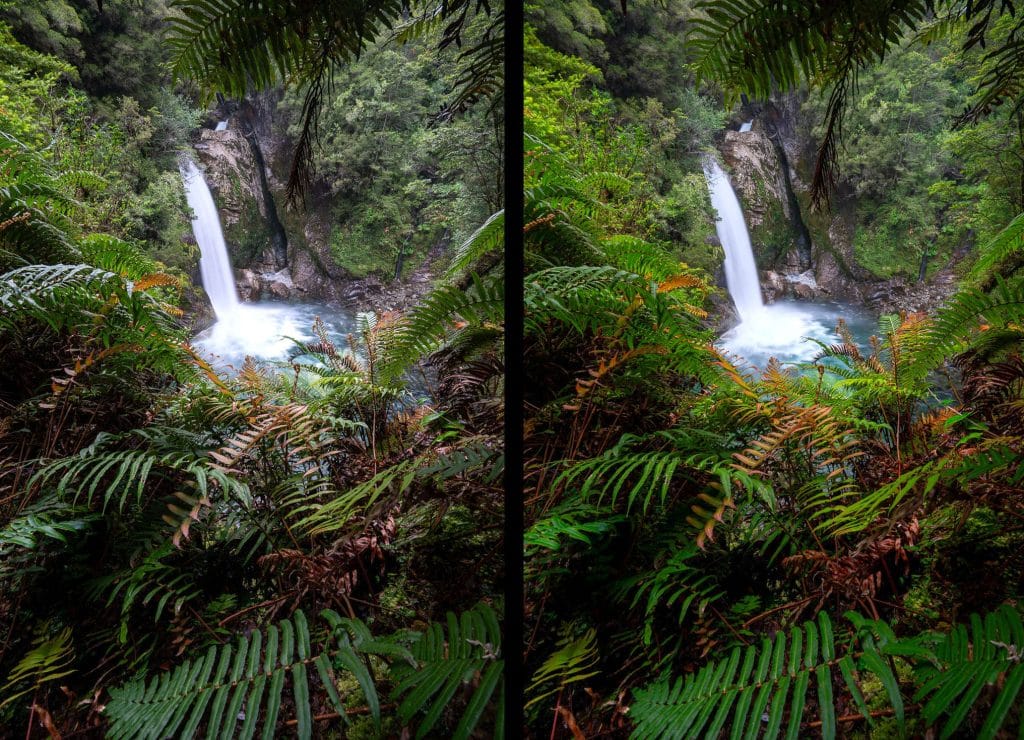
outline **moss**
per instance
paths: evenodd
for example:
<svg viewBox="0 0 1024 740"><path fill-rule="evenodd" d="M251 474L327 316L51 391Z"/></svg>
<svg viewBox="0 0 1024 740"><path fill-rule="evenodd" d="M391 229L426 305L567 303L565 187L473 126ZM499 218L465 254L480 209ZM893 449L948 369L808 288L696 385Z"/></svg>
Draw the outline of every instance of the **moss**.
<svg viewBox="0 0 1024 740"><path fill-rule="evenodd" d="M842 249L833 244L830 235L830 228L834 219L839 218L844 218L844 211L847 205L837 199L832 210L825 209L817 210L812 207L807 192L797 192L796 197L813 245L816 252L828 254L832 256L843 274L848 277L854 277L854 271Z"/></svg>
<svg viewBox="0 0 1024 740"><path fill-rule="evenodd" d="M790 219L786 215L783 203L771 192L759 171L754 170L750 173L754 187L754 193L750 195L737 191L744 213L749 213L755 210L764 213L760 223L749 229L752 247L758 267L762 269L777 269L786 259L787 254L796 246L797 234Z"/></svg>
<svg viewBox="0 0 1024 740"><path fill-rule="evenodd" d="M425 619L443 619L447 610L457 611L471 606L483 594L499 599L502 562L500 544L503 532L500 527L482 527L470 508L459 504L445 507L436 502L419 508L402 517L398 524L403 537L391 545L391 554L395 560L395 567L388 570L398 575L390 580L380 595L381 619L397 626L408 623L410 617ZM501 605L495 602L495 608L501 610Z"/></svg>
<svg viewBox="0 0 1024 740"><path fill-rule="evenodd" d="M233 199L242 205L238 221L224 227L224 234L234 265L243 267L258 261L263 252L271 243L271 233L254 197L243 187L236 173L230 175L230 184Z"/></svg>

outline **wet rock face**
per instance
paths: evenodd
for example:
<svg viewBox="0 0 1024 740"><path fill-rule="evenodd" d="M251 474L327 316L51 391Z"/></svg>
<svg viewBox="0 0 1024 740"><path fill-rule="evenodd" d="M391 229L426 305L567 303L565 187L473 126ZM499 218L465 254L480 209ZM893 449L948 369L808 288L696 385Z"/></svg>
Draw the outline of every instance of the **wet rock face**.
<svg viewBox="0 0 1024 740"><path fill-rule="evenodd" d="M771 212L781 207L786 201L785 184L772 143L756 120L749 132L727 131L720 148L723 159L730 170L730 179L741 200L747 225L752 231L763 225Z"/></svg>
<svg viewBox="0 0 1024 740"><path fill-rule="evenodd" d="M278 271L268 270L260 271L246 268L239 271L236 281L240 300L244 302L251 302L266 299L288 300L302 298L302 292L295 284L287 268Z"/></svg>
<svg viewBox="0 0 1024 740"><path fill-rule="evenodd" d="M199 139L195 146L198 163L215 198L222 225L228 227L237 224L245 210L247 200L253 200L258 189L252 179L254 170L248 144L236 130L230 128L220 131L204 128L199 131Z"/></svg>
<svg viewBox="0 0 1024 740"><path fill-rule="evenodd" d="M898 278L874 284L865 290L867 303L880 313L890 313L931 311L943 304L956 288L956 277L951 271L938 276L930 282L918 283L909 281L904 278Z"/></svg>

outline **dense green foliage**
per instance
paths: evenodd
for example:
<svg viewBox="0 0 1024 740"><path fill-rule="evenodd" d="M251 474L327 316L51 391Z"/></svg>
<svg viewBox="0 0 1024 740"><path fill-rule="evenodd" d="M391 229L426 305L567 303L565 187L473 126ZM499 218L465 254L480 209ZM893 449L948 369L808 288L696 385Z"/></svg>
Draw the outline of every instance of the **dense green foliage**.
<svg viewBox="0 0 1024 740"><path fill-rule="evenodd" d="M445 115L455 115L483 98L494 104L501 100L504 52L503 7L470 0L401 2L397 0L366 0L357 6L335 0L297 4L282 0L255 5L245 0L229 0L215 5L199 0L179 0L174 7L180 12L171 17L170 44L175 48L175 70L180 76L193 78L202 84L207 101L216 91L239 99L253 90L265 90L281 83L299 81L303 86L300 122L288 180L288 197L293 201L303 193L314 168L315 147L320 112L330 94L336 69L355 61L373 42L391 35L403 42L432 35L439 49L467 44L459 54L460 72ZM474 28L475 19L484 20Z"/></svg>
<svg viewBox="0 0 1024 740"><path fill-rule="evenodd" d="M675 7L660 30L643 20L661 12L656 4L629 4L641 19L617 18L614 6L546 3L527 12L546 28L527 32L525 147L525 429L527 726L533 736L734 737L852 737L995 736L1020 729L1020 647L1024 565L1018 513L1024 491L1024 404L1022 230L1024 223L1000 164L1014 167L1013 151L971 145L1016 137L1007 108L971 129L952 130L952 113L968 99L971 81L956 67L990 63L935 36L933 47L913 48L860 71L861 97L848 100L840 198L855 198L864 265L891 274L913 269L930 240L951 251L970 235L978 241L977 258L945 305L930 315L883 316L869 345L860 347L846 329L803 368L743 369L715 350L703 319L710 288L700 266L701 231L665 233L655 218L660 173L701 184L698 158L671 148L643 179L620 166L624 112L634 109L647 72L636 69L636 87L608 74L614 63L630 79L629 56L605 52L663 41L656 56L712 53L683 43ZM722 82L721 63L740 76L765 70L733 70L778 29L760 15L760 26L708 69ZM790 49L810 57L807 74L825 74L843 51L841 35ZM730 2L700 4L711 24L753 5L798 14L797 6ZM815 117L819 101L812 97L801 114ZM587 19L569 34L567 18ZM701 144L715 136L711 116ZM799 82L799 70L774 80Z"/></svg>
<svg viewBox="0 0 1024 740"><path fill-rule="evenodd" d="M194 267L198 257L182 239L189 231L186 205L177 170L177 156L198 120L196 112L171 92L160 66L167 59L156 38L157 19L131 2L109 3L106 13L98 14L93 4L55 1L41 4L18 4L0 11L0 43L5 60L3 86L3 131L22 145L39 151L45 166L60 172L65 196L75 209L74 224L86 231L103 231L139 245L168 268L184 272ZM114 56L84 53L89 48L109 50ZM17 264L0 258L0 267Z"/></svg>
<svg viewBox="0 0 1024 740"><path fill-rule="evenodd" d="M460 242L479 224L499 208L503 196L500 166L503 143L499 113L481 108L449 121L435 122L439 99L453 86L458 69L449 56L418 43L414 48L383 44L366 52L358 65L337 72L332 93L324 99L319 126L315 184L324 191L314 206L334 225L331 231L331 256L336 264L360 278L372 272L391 280L421 263L432 250ZM301 90L289 91L280 107L288 123L288 133L297 138L301 133Z"/></svg>
<svg viewBox="0 0 1024 740"><path fill-rule="evenodd" d="M4 7L0 33L2 117L0 121L0 471L0 726L26 734L113 736L316 736L337 731L349 737L501 735L503 702L501 629L503 291L498 184L454 196L439 188L461 174L428 179L440 189L417 194L427 224L442 204L460 224L450 273L407 314L359 314L348 340L333 342L321 324L280 368L247 361L235 375L218 372L190 346L186 296L195 259L176 159L199 121L174 88L163 64L171 55L157 35L162 3L57 1ZM392 156L386 190L356 180L346 186L366 200L424 183ZM404 111L404 127L443 97L446 82L439 74ZM349 74L357 106L387 105L387 91L359 86L360 68ZM396 63L394 83L418 83L399 74L416 59L382 48L367 65ZM435 167L443 146L416 141L420 167ZM341 141L327 140L324 161L342 170ZM419 225L398 208L390 223L412 233ZM495 177L482 158L475 178Z"/></svg>

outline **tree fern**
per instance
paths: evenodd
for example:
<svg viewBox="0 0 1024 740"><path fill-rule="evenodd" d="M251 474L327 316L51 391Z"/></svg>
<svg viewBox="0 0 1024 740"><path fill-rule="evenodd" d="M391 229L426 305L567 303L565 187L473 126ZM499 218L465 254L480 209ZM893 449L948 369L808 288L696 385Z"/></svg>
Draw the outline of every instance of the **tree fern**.
<svg viewBox="0 0 1024 740"><path fill-rule="evenodd" d="M765 0L704 0L696 4L689 40L697 53L697 73L703 79L714 79L724 84L732 102L743 92L755 99L768 99L778 88L793 89L803 82L822 90L830 90L825 126L812 179L812 198L816 204L826 200L837 179L836 163L844 110L856 92L858 73L871 63L878 62L902 43L906 34L923 26L939 6L972 23L963 43L965 49L978 44L983 47L996 19L1002 14L1014 15L1014 3L1000 0L982 0L966 4L966 9L955 3L936 3L925 0L864 0L836 3L825 0L782 4ZM961 119L976 120L1007 100L1019 108L1023 91L1019 81L1023 63L1016 40L1024 24L1017 19L1010 37L987 53L993 68L980 82L974 102Z"/></svg>
<svg viewBox="0 0 1024 740"><path fill-rule="evenodd" d="M371 654L385 661L395 685L393 697L402 701L397 712L406 724L418 719L417 738L432 730L460 686L476 684L473 693L451 737L468 738L497 692L499 707L497 730L500 737L500 687L503 662L500 658L500 632L494 613L483 604L457 618L449 613L447 635L442 625L431 624L424 633L408 632L385 638L374 638L365 624L325 609L322 614L330 629L323 647L312 637L304 614L300 610L290 619L238 639L235 645L211 646L205 654L153 679L134 681L112 690L104 712L110 722L109 738L194 737L200 724L206 724L208 737L252 738L262 722L261 738L275 738L287 682L291 687L297 738L313 737L312 693L319 690L343 722L347 719L346 709L337 689L337 672L344 671L354 676L379 730L381 711L376 685L365 661Z"/></svg>
<svg viewBox="0 0 1024 740"><path fill-rule="evenodd" d="M223 0L213 3L202 0L175 0L169 41L175 53L174 76L199 81L207 101L217 92L240 99L253 90L264 90L283 80L305 85L300 131L287 188L291 198L301 194L314 164L312 158L320 110L328 93L335 69L358 58L362 52L401 20L408 10L436 16L446 24L439 46L462 45L462 35L470 19L480 13L491 16L491 22L473 46L461 54L462 68L452 109L461 110L479 98L496 96L503 63L503 13L469 0L440 3L393 0L367 0L356 5L338 0L302 5L281 0L257 4L248 0Z"/></svg>

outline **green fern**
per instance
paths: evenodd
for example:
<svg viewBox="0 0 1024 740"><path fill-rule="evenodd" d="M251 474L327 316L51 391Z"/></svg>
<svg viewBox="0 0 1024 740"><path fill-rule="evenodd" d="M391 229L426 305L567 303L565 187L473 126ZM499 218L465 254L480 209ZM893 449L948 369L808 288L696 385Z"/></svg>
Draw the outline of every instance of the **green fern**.
<svg viewBox="0 0 1024 740"><path fill-rule="evenodd" d="M525 694L530 697L526 704L527 709L572 684L600 674L596 666L599 656L596 640L596 632L592 627L576 639L567 636L558 641L559 648L548 657L535 673Z"/></svg>
<svg viewBox="0 0 1024 740"><path fill-rule="evenodd" d="M828 739L836 737L836 696L833 673L837 667L859 710L870 721L870 716L859 688L857 676L872 673L880 679L901 726L903 722L903 705L895 675L876 649L866 646L857 659L851 652L841 656L837 653L831 620L821 611L816 622L809 622L786 633L779 631L773 640L764 639L760 645L733 649L728 658L706 665L695 673L673 681L666 678L636 692L630 715L635 723L633 738L717 737L728 729L730 740L758 737L763 726L766 740L777 738L785 725L786 739L801 738L801 725L812 681L816 691L816 703L822 724L821 737Z"/></svg>
<svg viewBox="0 0 1024 740"><path fill-rule="evenodd" d="M70 627L66 627L53 637L38 636L33 642L33 647L12 669L5 684L0 689L0 693L7 695L0 705L0 709L19 698L38 689L42 685L73 674L75 670L69 667L73 661L74 651L71 643L72 631ZM12 690L25 681L32 681L28 687L17 691Z"/></svg>
<svg viewBox="0 0 1024 740"><path fill-rule="evenodd" d="M978 258L972 267L967 279L969 283L984 290L990 289L994 284L997 277L1008 278L1013 271L1021 267L1024 256L1024 214L1023 212L980 249Z"/></svg>
<svg viewBox="0 0 1024 740"><path fill-rule="evenodd" d="M860 687L870 675L880 682L902 733L907 715L901 686L892 663L894 659L908 662L913 671L914 702L923 702L920 715L929 727L941 725L939 737L949 739L980 706L989 705L984 721L972 737L993 740L1004 726L1024 728L1017 700L1024 682L1020 645L1024 644L1024 624L1018 611L1006 605L985 616L970 615L970 629L960 624L946 634L931 632L899 639L885 622L867 620L852 612L846 614L857 631L855 640L844 653L838 650L831 622L825 613L786 634L780 631L772 641L765 639L760 646L734 649L728 658L708 664L695 673L673 681L667 677L635 692L636 698L629 712L635 723L633 738L717 737L728 729L730 740L759 737L765 715L764 738L777 738L784 726L787 738L799 738L812 686L822 738L836 738L837 668L851 702L870 725L874 722Z"/></svg>
<svg viewBox="0 0 1024 740"><path fill-rule="evenodd" d="M452 261L448 268L446 275L449 280L457 281L465 271L481 260L489 255L503 254L505 227L504 210L499 210L487 219L479 228L454 250Z"/></svg>
<svg viewBox="0 0 1024 740"><path fill-rule="evenodd" d="M99 514L90 514L86 510L60 501L55 497L45 497L22 511L20 515L7 522L0 531L0 558L16 547L33 550L39 547L48 540L67 544L69 536L85 531L93 523L100 519Z"/></svg>
<svg viewBox="0 0 1024 740"><path fill-rule="evenodd" d="M435 727L460 687L473 686L472 695L459 721L451 735L455 740L465 740L480 721L489 704L494 700L496 714L493 735L496 739L504 737L504 697L502 690L504 662L501 658L501 631L493 610L483 604L458 616L450 612L447 616L447 631L439 624L433 623L422 633L407 633L412 660L395 661L391 666L391 676L395 683L392 697L399 701L398 714L404 723L410 724L418 713L426 712L418 725L415 738L423 738Z"/></svg>
<svg viewBox="0 0 1024 740"><path fill-rule="evenodd" d="M330 628L325 648L320 649L312 638L303 612L259 632L239 637L235 646L210 647L205 654L151 680L134 681L112 690L104 712L110 723L108 738L194 737L201 723L208 728L207 737L252 738L260 722L264 739L275 738L287 682L291 687L297 737L309 738L313 736L312 691L318 688L343 722L348 715L337 689L336 671L345 671L355 677L379 732L381 709L375 681L365 660L372 654L387 663L394 685L393 698L402 700L397 713L408 724L421 714L416 736L420 738L433 728L461 685L476 683L475 689L451 737L468 739L497 691L499 716L495 729L500 737L501 676L500 631L494 612L483 604L457 618L449 613L447 635L441 625L431 624L425 633L403 632L389 638L374 638L364 623L325 610L322 615ZM315 668L318 684L311 679L311 668Z"/></svg>
<svg viewBox="0 0 1024 740"><path fill-rule="evenodd" d="M139 505L143 503L146 491L151 489L155 478L183 484L186 480L202 498L210 497L215 489L240 496L248 491L247 484L233 477L216 465L212 458L179 453L158 455L148 450L104 451L102 444L88 447L78 454L45 463L33 477L29 485L51 486L58 496L77 502L82 499L89 506L98 497L104 509L114 506L120 511L124 511L129 502Z"/></svg>
<svg viewBox="0 0 1024 740"><path fill-rule="evenodd" d="M456 286L445 286L435 289L418 305L402 318L383 340L384 352L379 373L385 379L398 377L417 361L441 348L460 322L479 327L502 327L504 320L504 278L493 275L479 277L474 273L470 273L471 284L466 291Z"/></svg>
<svg viewBox="0 0 1024 740"><path fill-rule="evenodd" d="M943 720L939 736L944 740L952 736L963 725L968 713L975 707L985 687L996 687L999 692L976 736L980 740L991 740L1008 720L1020 723L1019 728L1024 731L1018 699L1024 680L1024 665L1022 661L1024 646L1024 627L1019 613L1006 605L983 618L974 613L970 618L970 629L960 624L946 635L927 633L916 641L922 652L911 656L918 659L915 680L919 687L912 700L925 703L921 714L930 726L936 726ZM897 654L908 655L908 650L904 647Z"/></svg>
<svg viewBox="0 0 1024 740"><path fill-rule="evenodd" d="M644 645L650 645L654 636L655 620L659 608L674 609L676 617L676 624L682 628L687 616L692 613L703 615L706 610L726 595L720 580L712 570L695 562L701 555L700 549L692 542L686 542L678 549L672 552L652 570L624 579L616 585L615 590L626 597L633 596L629 601L629 608L634 609L642 603L644 623L641 638Z"/></svg>

